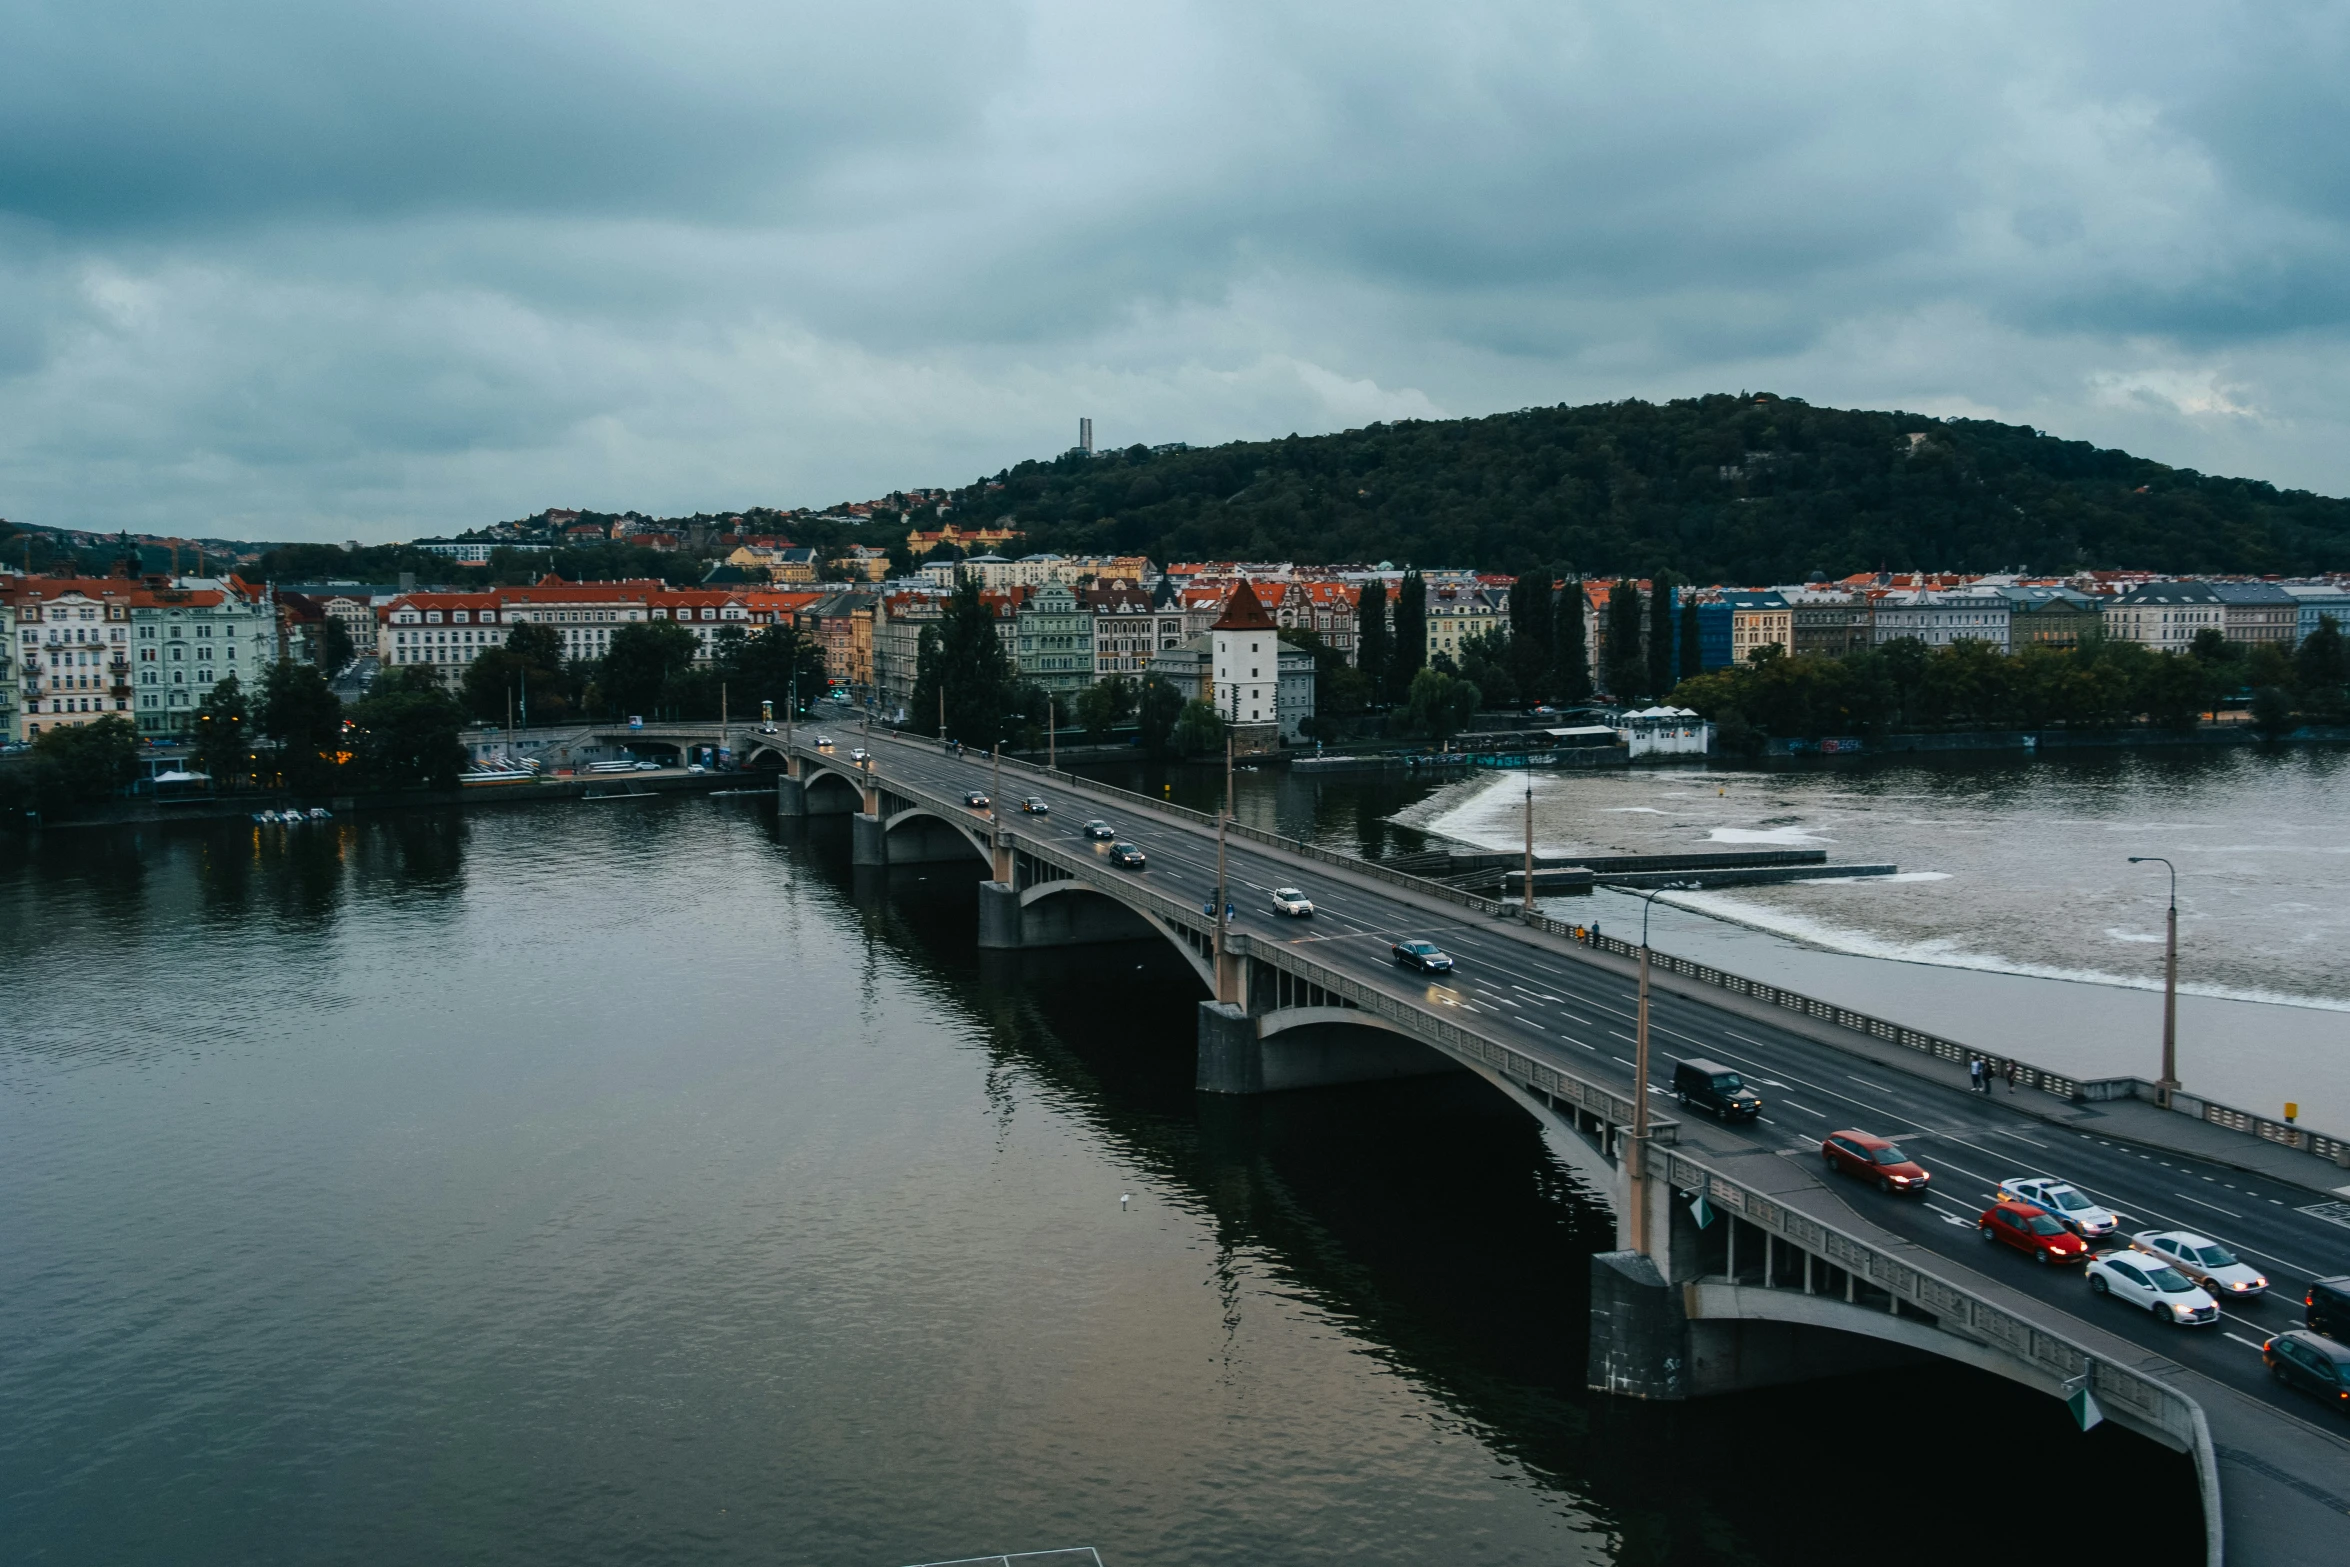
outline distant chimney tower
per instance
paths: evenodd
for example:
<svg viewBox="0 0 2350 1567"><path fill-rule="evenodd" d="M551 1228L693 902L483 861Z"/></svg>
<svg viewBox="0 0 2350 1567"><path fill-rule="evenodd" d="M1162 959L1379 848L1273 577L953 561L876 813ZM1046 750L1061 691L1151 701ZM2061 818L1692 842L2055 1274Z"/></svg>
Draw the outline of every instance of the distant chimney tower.
<svg viewBox="0 0 2350 1567"><path fill-rule="evenodd" d="M1078 447L1090 456L1094 451L1093 425L1091 418L1081 416Z"/></svg>

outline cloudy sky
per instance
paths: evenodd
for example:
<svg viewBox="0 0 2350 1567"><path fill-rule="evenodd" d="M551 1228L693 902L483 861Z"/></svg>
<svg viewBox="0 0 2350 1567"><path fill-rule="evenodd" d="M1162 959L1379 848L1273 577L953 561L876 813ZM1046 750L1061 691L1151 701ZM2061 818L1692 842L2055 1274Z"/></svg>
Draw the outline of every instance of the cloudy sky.
<svg viewBox="0 0 2350 1567"><path fill-rule="evenodd" d="M1273 0L871 0L819 7L780 0L0 0L0 515L26 522L281 538L413 537L562 505L663 512L828 502L972 476L1068 446L1086 412L1103 442L1216 441L1570 401L1766 388L1820 402L2007 418L2207 470L2350 494L2350 9L2339 3L1913 6L1469 0L1411 7Z"/></svg>

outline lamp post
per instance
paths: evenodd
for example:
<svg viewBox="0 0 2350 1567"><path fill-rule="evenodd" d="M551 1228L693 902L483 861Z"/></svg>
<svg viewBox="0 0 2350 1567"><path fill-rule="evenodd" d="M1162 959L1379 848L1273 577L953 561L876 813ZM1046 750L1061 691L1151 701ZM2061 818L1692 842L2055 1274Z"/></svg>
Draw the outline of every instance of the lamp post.
<svg viewBox="0 0 2350 1567"><path fill-rule="evenodd" d="M1645 1153L1649 1134L1650 978L1649 916L1658 892L1635 892L1644 902L1639 953L1633 1129L1631 1198L1635 1250L1646 1256L1649 1248L1649 1183Z"/></svg>
<svg viewBox="0 0 2350 1567"><path fill-rule="evenodd" d="M1530 774L1526 781L1524 800L1524 874L1522 904L1522 912L1530 921L1535 911L1535 877L1531 779Z"/></svg>
<svg viewBox="0 0 2350 1567"><path fill-rule="evenodd" d="M1228 897L1226 875L1226 825L1232 814L1233 734L1227 729L1226 798L1217 820L1217 859L1212 926L1215 953L1213 970L1219 1002L1229 999L1225 994L1225 954L1228 936L1226 913Z"/></svg>
<svg viewBox="0 0 2350 1567"><path fill-rule="evenodd" d="M2176 1067L2177 916L2175 865L2165 858L2154 856L2130 856L2129 863L2161 863L2169 873L2169 898L2166 921L2166 973L2161 1076L2157 1084L2157 1104L2166 1109L2170 1107L2172 1095L2179 1086Z"/></svg>

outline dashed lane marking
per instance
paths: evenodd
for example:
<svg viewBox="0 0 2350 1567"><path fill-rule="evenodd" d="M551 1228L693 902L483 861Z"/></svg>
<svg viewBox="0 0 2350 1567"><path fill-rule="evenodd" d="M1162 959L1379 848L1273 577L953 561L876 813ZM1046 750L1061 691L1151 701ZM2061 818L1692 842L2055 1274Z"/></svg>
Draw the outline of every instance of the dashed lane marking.
<svg viewBox="0 0 2350 1567"><path fill-rule="evenodd" d="M2173 1197L2201 1206L2230 1218L2241 1218L2242 1215L2209 1202L2198 1199L2183 1193L2173 1193Z"/></svg>

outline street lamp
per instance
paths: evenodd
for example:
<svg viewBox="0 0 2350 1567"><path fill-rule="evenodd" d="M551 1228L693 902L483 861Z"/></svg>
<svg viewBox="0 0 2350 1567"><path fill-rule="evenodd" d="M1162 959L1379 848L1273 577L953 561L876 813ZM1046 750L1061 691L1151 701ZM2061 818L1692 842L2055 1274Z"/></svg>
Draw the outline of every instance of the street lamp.
<svg viewBox="0 0 2350 1567"><path fill-rule="evenodd" d="M2157 1103L2165 1109L2170 1108L2172 1095L2179 1086L2176 1067L2177 904L2176 899L2176 868L2167 858L2153 856L2130 856L2129 863L2161 863L2169 873L2169 900L2167 912L2166 971L2161 1079L2157 1083Z"/></svg>
<svg viewBox="0 0 2350 1567"><path fill-rule="evenodd" d="M1535 911L1535 872L1533 835L1531 775L1526 780L1524 799L1524 875L1522 903L1522 912L1530 921Z"/></svg>
<svg viewBox="0 0 2350 1567"><path fill-rule="evenodd" d="M1646 1146L1649 1134L1650 978L1649 918L1658 892L1633 892L1644 901L1639 957L1633 1128L1632 1135L1633 1175L1631 1189L1635 1251L1648 1254L1648 1174L1646 1166Z"/></svg>

